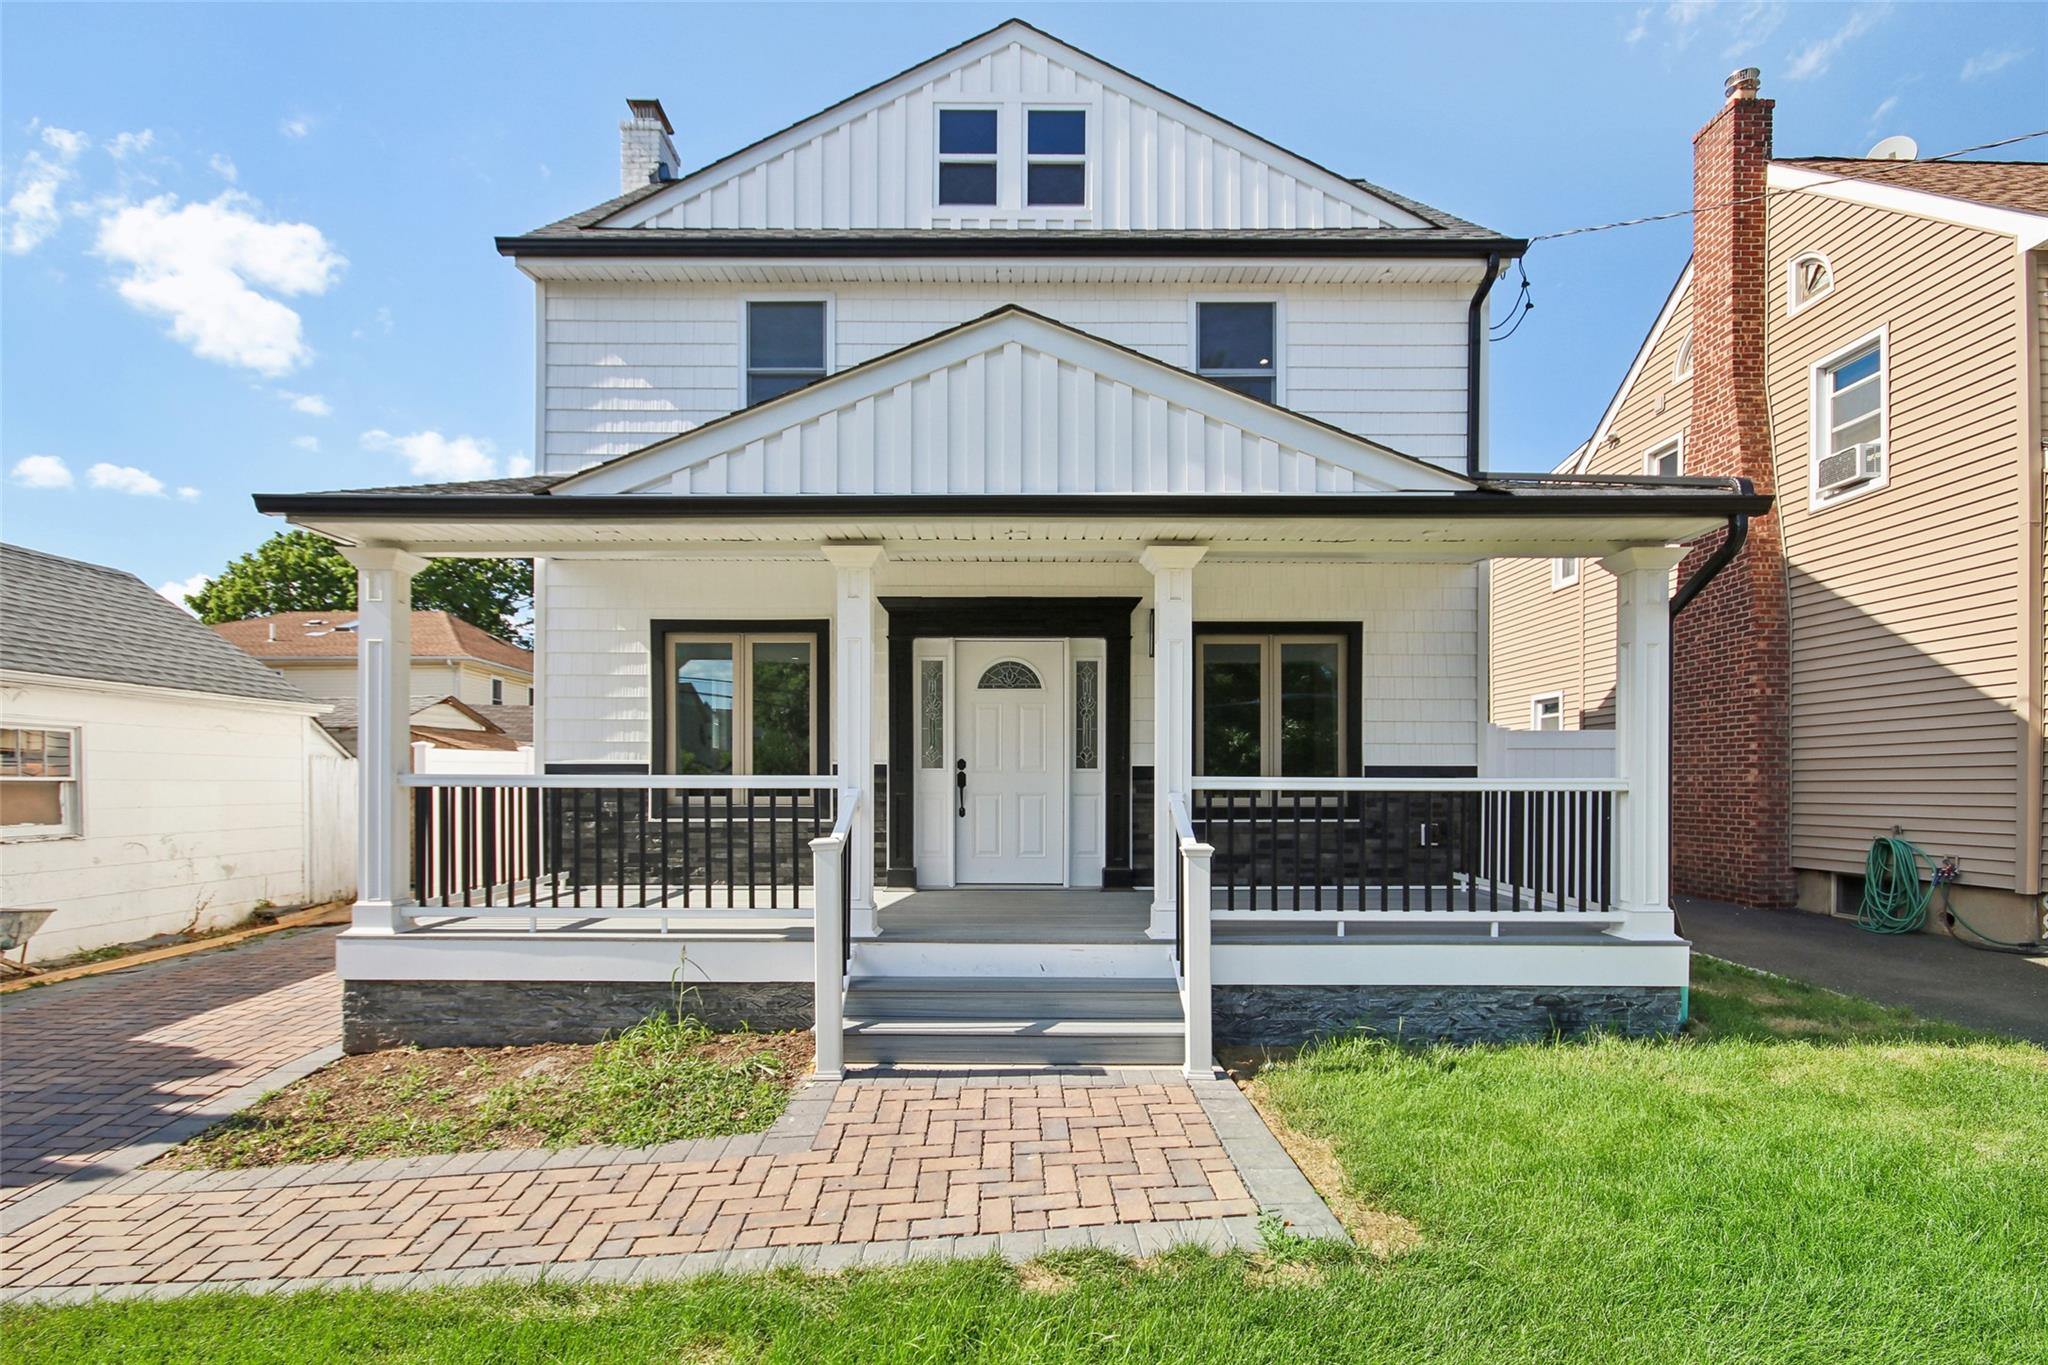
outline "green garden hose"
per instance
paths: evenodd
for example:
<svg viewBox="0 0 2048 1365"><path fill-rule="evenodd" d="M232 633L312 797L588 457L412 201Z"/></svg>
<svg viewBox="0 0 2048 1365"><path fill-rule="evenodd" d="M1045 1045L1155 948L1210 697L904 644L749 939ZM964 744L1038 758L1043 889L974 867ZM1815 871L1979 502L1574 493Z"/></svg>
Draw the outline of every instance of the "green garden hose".
<svg viewBox="0 0 2048 1365"><path fill-rule="evenodd" d="M1903 837L1875 837L1866 859L1864 892L1856 920L1861 928L1874 933L1900 934L1917 932L1924 926L1935 886L1941 887L1945 917L1962 926L1975 940L1951 934L1956 940L1969 946L2028 951L2037 945L2000 939L1983 933L1956 911L1950 899L1949 886L1959 876L1954 858L1937 862ZM1921 866L1928 868L1926 885L1922 883Z"/></svg>

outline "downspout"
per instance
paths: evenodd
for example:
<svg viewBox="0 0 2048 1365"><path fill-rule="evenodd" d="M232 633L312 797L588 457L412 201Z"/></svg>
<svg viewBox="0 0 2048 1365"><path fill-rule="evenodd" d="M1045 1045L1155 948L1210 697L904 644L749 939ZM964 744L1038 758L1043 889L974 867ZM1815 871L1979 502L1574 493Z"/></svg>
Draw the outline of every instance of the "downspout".
<svg viewBox="0 0 2048 1365"><path fill-rule="evenodd" d="M1466 416L1466 460L1468 478L1480 478L1481 374L1484 306L1500 271L1503 255L1498 251L1490 251L1487 257L1485 274L1469 304L1467 344L1468 366Z"/></svg>
<svg viewBox="0 0 2048 1365"><path fill-rule="evenodd" d="M1721 544L1689 577L1673 596L1668 610L1673 619L1739 554L1747 539L1749 520L1747 513L1729 516L1727 534ZM1753 484L1748 478L1736 478L1740 493L1746 497L1753 494Z"/></svg>

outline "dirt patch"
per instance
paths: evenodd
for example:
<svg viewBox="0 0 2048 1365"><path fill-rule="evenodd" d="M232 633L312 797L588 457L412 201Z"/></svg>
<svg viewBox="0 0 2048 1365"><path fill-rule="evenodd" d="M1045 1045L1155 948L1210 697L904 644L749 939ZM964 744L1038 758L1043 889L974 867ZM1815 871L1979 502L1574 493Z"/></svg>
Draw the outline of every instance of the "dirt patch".
<svg viewBox="0 0 2048 1365"><path fill-rule="evenodd" d="M1074 1281L1057 1269L1037 1259L1017 1267L1016 1276L1019 1287L1028 1294L1050 1296L1062 1293L1072 1287Z"/></svg>
<svg viewBox="0 0 2048 1365"><path fill-rule="evenodd" d="M1332 1144L1324 1139L1304 1134L1284 1122L1267 1102L1256 1083L1241 1088L1277 1138L1358 1245L1380 1260L1390 1260L1420 1247L1422 1236L1413 1223L1401 1216L1372 1208L1350 1194Z"/></svg>
<svg viewBox="0 0 2048 1365"><path fill-rule="evenodd" d="M237 1167L504 1148L561 1147L588 1143L634 1145L761 1131L779 1115L793 1086L809 1069L814 1050L808 1032L714 1034L695 1025L662 1021L597 1046L558 1044L500 1048L398 1049L345 1057L276 1093L162 1158L160 1164L186 1169Z"/></svg>

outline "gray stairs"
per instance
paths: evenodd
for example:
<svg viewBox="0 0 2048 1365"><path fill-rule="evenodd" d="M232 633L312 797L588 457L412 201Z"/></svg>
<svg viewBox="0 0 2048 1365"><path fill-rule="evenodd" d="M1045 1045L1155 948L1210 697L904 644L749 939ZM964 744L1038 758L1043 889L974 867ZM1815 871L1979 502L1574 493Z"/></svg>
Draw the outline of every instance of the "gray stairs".
<svg viewBox="0 0 2048 1365"><path fill-rule="evenodd" d="M1174 981L1146 978L869 977L857 979L846 994L845 1058L849 1063L1054 1064L1170 1065L1183 1060L1185 1028Z"/></svg>

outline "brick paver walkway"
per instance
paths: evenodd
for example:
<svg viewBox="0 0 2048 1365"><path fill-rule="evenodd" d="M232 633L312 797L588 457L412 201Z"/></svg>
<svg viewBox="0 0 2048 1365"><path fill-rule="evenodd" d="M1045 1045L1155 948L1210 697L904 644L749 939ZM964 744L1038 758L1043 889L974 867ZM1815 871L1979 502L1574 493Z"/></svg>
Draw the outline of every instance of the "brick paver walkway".
<svg viewBox="0 0 2048 1365"><path fill-rule="evenodd" d="M223 949L0 996L0 1208L59 1180L100 1174L108 1158L296 1059L340 1041L339 986L334 974L334 929L315 929L270 935Z"/></svg>
<svg viewBox="0 0 2048 1365"><path fill-rule="evenodd" d="M55 1211L0 1242L0 1297L67 1286L265 1282L583 1263L831 1244L888 1243L1205 1219L1247 1219L1259 1210L1191 1085L1173 1073L1106 1072L999 1078L895 1077L810 1086L770 1134L661 1148L507 1152L208 1173L140 1172Z"/></svg>

